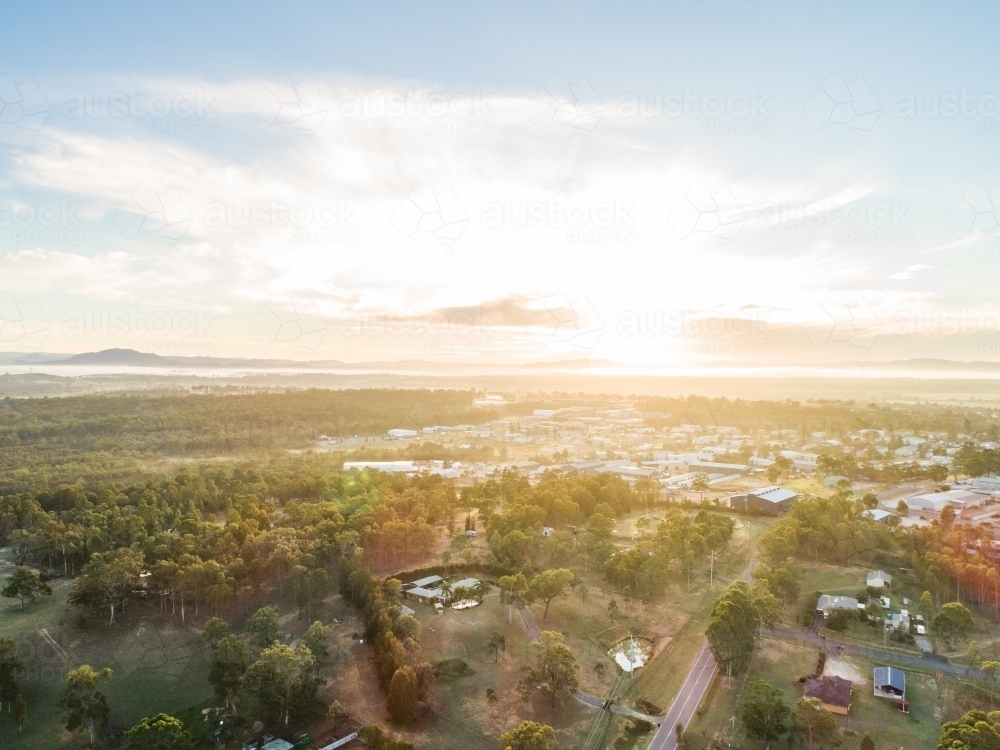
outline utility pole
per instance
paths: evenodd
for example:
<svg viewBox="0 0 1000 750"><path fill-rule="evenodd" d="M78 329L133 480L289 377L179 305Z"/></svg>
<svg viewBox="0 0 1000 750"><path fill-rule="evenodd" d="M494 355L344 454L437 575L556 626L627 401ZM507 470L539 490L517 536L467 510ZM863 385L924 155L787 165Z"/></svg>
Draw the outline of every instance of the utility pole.
<svg viewBox="0 0 1000 750"><path fill-rule="evenodd" d="M714 553L715 555L714 548L711 552L710 576L710 588L714 583Z"/></svg>

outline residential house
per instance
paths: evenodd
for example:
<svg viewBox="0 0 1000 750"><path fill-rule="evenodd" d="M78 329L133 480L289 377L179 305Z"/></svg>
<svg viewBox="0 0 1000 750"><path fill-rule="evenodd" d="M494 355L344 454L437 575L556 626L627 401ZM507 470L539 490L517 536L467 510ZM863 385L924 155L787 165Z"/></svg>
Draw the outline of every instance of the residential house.
<svg viewBox="0 0 1000 750"><path fill-rule="evenodd" d="M859 610L859 603L857 599L844 596L833 596L824 594L819 597L816 607L816 613L822 613L826 619L834 609L843 609L853 611Z"/></svg>
<svg viewBox="0 0 1000 750"><path fill-rule="evenodd" d="M874 670L874 696L896 700L905 700L905 676L902 671L891 667L876 667Z"/></svg>
<svg viewBox="0 0 1000 750"><path fill-rule="evenodd" d="M805 684L804 697L819 699L824 709L836 714L847 715L851 707L852 685L851 681L837 676L823 676L825 677L807 679Z"/></svg>
<svg viewBox="0 0 1000 750"><path fill-rule="evenodd" d="M892 576L880 570L867 573L866 584L868 588L891 588Z"/></svg>

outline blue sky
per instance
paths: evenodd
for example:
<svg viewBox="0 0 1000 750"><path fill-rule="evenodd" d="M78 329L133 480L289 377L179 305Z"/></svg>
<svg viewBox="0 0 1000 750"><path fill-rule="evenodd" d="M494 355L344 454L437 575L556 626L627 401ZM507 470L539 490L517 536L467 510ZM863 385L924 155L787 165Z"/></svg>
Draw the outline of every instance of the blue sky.
<svg viewBox="0 0 1000 750"><path fill-rule="evenodd" d="M0 225L0 351L75 351L121 346L155 352L352 360L526 361L586 357L638 367L782 366L932 357L996 361L1000 313L994 292L1000 265L1000 83L991 54L998 10L989 6L755 4L483 3L104 4L15 2L6 8L10 27L0 57Z"/></svg>

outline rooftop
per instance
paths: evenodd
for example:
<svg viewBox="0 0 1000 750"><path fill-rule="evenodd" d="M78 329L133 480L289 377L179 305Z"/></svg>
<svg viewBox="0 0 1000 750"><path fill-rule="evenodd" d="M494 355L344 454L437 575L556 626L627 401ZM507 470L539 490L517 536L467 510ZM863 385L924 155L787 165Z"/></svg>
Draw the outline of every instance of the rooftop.
<svg viewBox="0 0 1000 750"><path fill-rule="evenodd" d="M798 497L798 493L791 490L784 489L778 486L770 486L750 491L747 494L769 502L777 503Z"/></svg>
<svg viewBox="0 0 1000 750"><path fill-rule="evenodd" d="M806 680L804 692L805 697L818 698L822 703L849 708L851 703L852 685L851 681L837 676L827 676L816 679L811 678Z"/></svg>
<svg viewBox="0 0 1000 750"><path fill-rule="evenodd" d="M406 584L406 586L414 588L425 588L430 585L443 581L443 577L436 575L432 575Z"/></svg>
<svg viewBox="0 0 1000 750"><path fill-rule="evenodd" d="M902 671L891 667L876 667L874 670L874 684L876 689L887 686L893 688L898 691L905 691L905 676Z"/></svg>

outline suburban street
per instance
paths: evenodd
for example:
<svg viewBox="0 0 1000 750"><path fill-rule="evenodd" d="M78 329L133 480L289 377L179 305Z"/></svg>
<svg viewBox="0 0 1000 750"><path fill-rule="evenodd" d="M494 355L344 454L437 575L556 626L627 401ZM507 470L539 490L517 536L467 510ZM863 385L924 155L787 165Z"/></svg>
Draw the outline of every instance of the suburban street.
<svg viewBox="0 0 1000 750"><path fill-rule="evenodd" d="M835 655L841 646L844 652L864 656L895 665L912 667L920 669L933 670L954 676L969 676L982 680L986 679L980 670L969 670L966 666L951 664L946 657L927 653L920 656L906 654L891 650L864 646L852 643L842 642L829 638L824 639L812 630L804 632L779 627L768 630L763 630L764 634L776 639L797 641L809 643L825 649L828 653Z"/></svg>
<svg viewBox="0 0 1000 750"><path fill-rule="evenodd" d="M677 744L676 725L679 723L686 728L692 720L712 681L716 670L716 662L707 642L699 654L680 691L661 723L649 746L649 750L676 750Z"/></svg>
<svg viewBox="0 0 1000 750"><path fill-rule="evenodd" d="M684 729L688 727L710 686L716 670L717 665L707 641L695 661L681 689L660 725L649 746L649 750L677 750L676 724L680 723ZM752 557L750 562L740 576L740 580L749 581L754 562Z"/></svg>

